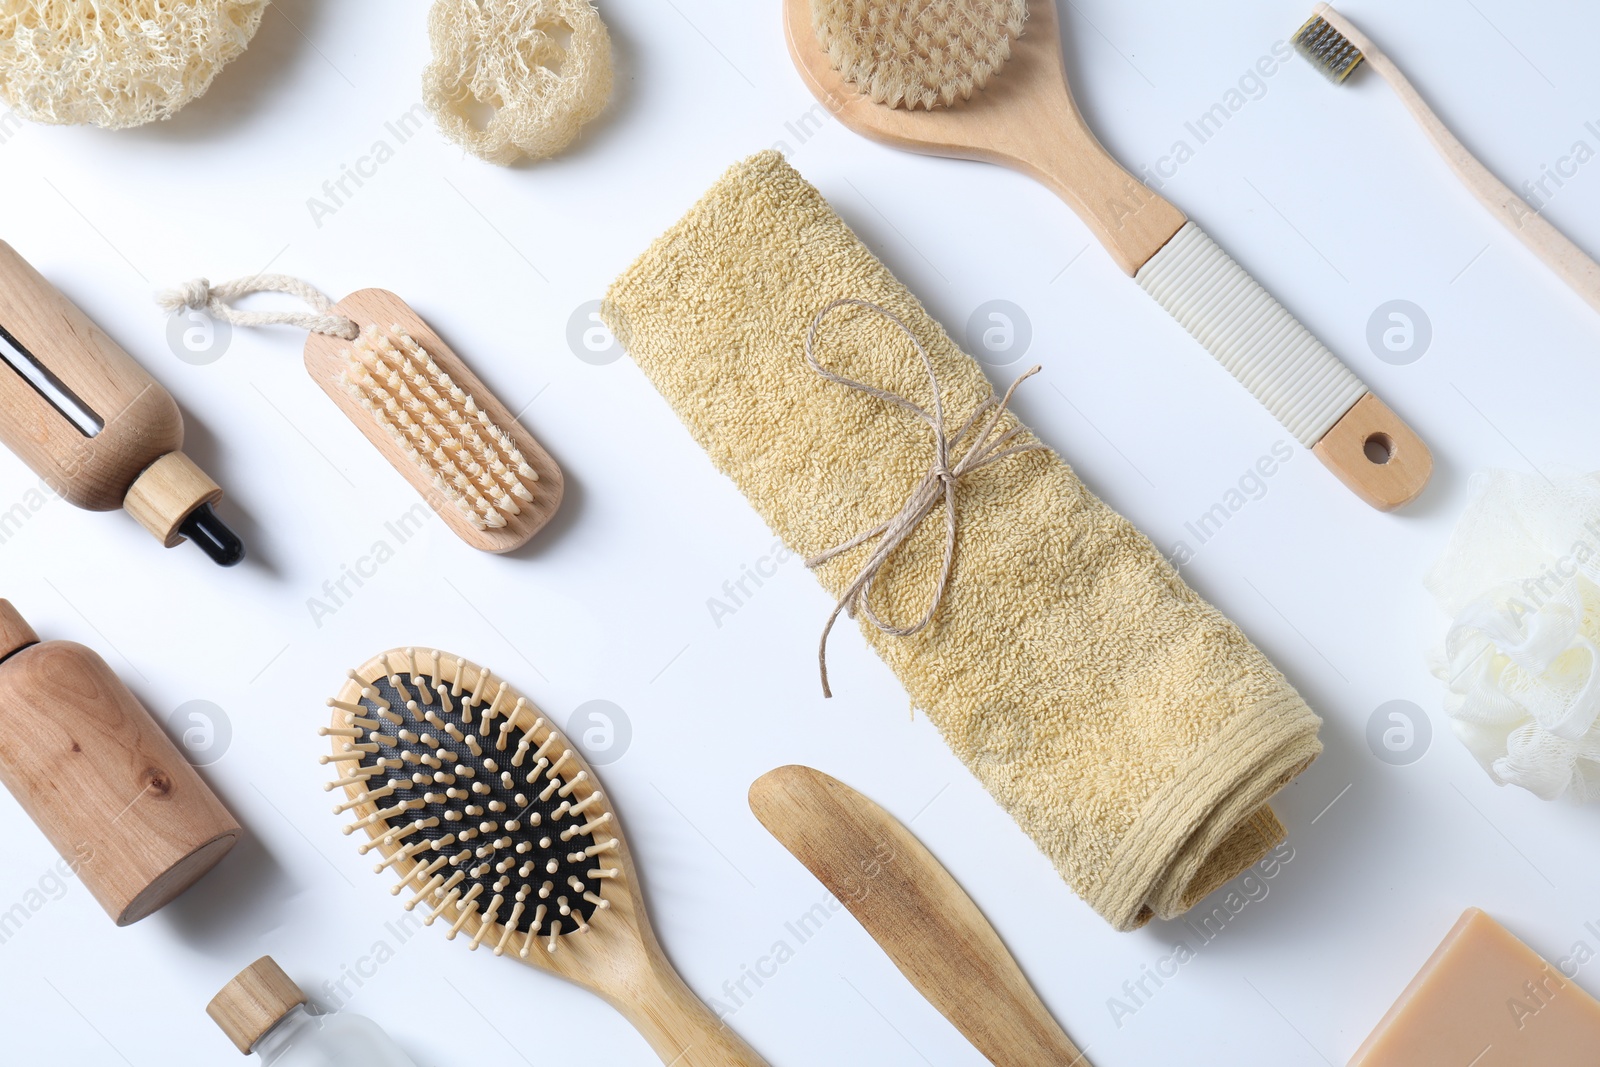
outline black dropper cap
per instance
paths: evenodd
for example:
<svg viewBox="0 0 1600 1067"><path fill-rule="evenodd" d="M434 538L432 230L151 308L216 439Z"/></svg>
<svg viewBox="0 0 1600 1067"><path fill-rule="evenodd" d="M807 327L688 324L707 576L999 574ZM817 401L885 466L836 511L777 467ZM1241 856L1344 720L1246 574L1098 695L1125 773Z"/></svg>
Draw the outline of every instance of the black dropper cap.
<svg viewBox="0 0 1600 1067"><path fill-rule="evenodd" d="M196 544L218 565L226 567L234 566L245 558L245 549L243 543L233 531L216 516L209 503L199 506L185 518L178 531Z"/></svg>

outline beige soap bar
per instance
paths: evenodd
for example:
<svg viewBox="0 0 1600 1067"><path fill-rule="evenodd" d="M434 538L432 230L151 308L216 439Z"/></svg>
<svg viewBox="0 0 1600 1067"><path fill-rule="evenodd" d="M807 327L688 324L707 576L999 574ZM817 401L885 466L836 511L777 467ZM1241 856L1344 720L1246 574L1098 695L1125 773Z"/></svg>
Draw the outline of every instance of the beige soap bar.
<svg viewBox="0 0 1600 1067"><path fill-rule="evenodd" d="M1600 1063L1600 1003L1478 908L1468 908L1350 1062L1351 1067L1593 1067Z"/></svg>

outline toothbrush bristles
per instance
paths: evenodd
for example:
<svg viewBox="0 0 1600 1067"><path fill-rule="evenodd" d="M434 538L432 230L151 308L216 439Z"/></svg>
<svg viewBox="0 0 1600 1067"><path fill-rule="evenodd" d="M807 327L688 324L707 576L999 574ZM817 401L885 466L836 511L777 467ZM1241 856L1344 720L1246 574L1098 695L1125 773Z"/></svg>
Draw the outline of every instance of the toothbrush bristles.
<svg viewBox="0 0 1600 1067"><path fill-rule="evenodd" d="M1314 15L1295 32L1292 41L1294 47L1332 81L1337 84L1347 79L1364 58L1362 52L1346 37L1321 15Z"/></svg>

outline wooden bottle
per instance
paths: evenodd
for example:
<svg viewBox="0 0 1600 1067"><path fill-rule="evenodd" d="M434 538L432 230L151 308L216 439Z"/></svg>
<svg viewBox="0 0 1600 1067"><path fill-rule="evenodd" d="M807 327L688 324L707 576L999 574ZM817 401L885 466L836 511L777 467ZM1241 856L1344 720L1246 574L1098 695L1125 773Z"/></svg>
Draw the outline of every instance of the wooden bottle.
<svg viewBox="0 0 1600 1067"><path fill-rule="evenodd" d="M104 332L7 244L0 240L0 367L0 438L67 501L89 510L125 509L168 548L191 538L217 563L230 566L244 557L241 543L210 509L223 492L182 450L183 418L172 396Z"/></svg>
<svg viewBox="0 0 1600 1067"><path fill-rule="evenodd" d="M166 905L215 865L239 839L241 827L141 704L96 652L70 641L42 642L8 601L0 600L0 779L119 926L131 924Z"/></svg>

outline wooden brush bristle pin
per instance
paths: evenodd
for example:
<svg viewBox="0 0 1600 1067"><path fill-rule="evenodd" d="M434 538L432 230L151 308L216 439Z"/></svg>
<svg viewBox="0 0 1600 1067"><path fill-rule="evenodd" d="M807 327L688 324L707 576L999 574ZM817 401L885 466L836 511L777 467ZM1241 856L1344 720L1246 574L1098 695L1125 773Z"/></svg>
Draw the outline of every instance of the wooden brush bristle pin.
<svg viewBox="0 0 1600 1067"><path fill-rule="evenodd" d="M1179 209L1134 178L1101 146L1075 106L1066 77L1055 0L948 0L935 5L902 0L784 0L785 31L792 58L809 89L840 122L858 133L891 146L927 154L980 160L1011 167L1040 181L1067 202L1116 261L1350 489L1374 508L1389 510L1415 499L1430 478L1433 460L1426 446L1410 428Z"/></svg>
<svg viewBox="0 0 1600 1067"><path fill-rule="evenodd" d="M181 450L184 436L183 418L172 396L114 341L5 242L0 244L0 438L62 497L79 507L100 512L123 508L168 548L191 539L216 563L229 567L244 559L242 542L211 510L223 493L215 482Z"/></svg>
<svg viewBox="0 0 1600 1067"><path fill-rule="evenodd" d="M407 910L423 909L425 923L448 922L448 937L467 936L472 950L482 946L562 977L606 999L630 1021L665 1063L681 1067L765 1067L764 1061L694 996L667 960L649 924L626 840L592 769L532 703L486 669L446 652L407 648L388 651L352 672L334 700L332 725L320 731L333 739L333 752L323 758L339 775L326 789L343 788L348 798L334 810L356 816L345 832L366 831L362 852L382 855L374 870L395 869Z"/></svg>
<svg viewBox="0 0 1600 1067"><path fill-rule="evenodd" d="M192 308L237 325L288 324L309 330L303 356L307 371L351 421L464 542L484 551L507 552L522 546L549 521L561 502L564 483L561 469L533 437L412 308L392 292L364 288L336 303L303 281L283 275L264 275L215 285L202 278L159 294L157 301L170 311ZM254 292L285 292L301 298L315 310L254 312L235 309L229 302Z"/></svg>

